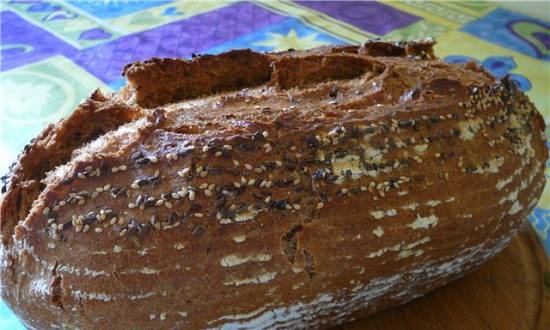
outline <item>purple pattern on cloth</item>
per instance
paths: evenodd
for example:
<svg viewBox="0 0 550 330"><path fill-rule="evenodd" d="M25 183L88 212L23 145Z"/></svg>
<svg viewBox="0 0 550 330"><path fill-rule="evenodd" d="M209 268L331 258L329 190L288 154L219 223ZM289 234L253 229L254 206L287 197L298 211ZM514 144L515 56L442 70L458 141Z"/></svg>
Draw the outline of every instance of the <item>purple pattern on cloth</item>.
<svg viewBox="0 0 550 330"><path fill-rule="evenodd" d="M48 32L27 22L11 11L3 11L0 13L1 31L0 38L2 42L2 54L0 62L0 70L5 71L23 65L35 62L55 55L62 54L67 55L75 53L76 49L56 37Z"/></svg>
<svg viewBox="0 0 550 330"><path fill-rule="evenodd" d="M93 40L104 39L108 39L113 35L110 33L105 31L101 28L95 28L82 32L78 39L85 40Z"/></svg>
<svg viewBox="0 0 550 330"><path fill-rule="evenodd" d="M536 32L532 34L533 37L537 39L543 44L544 44L544 46L548 51L550 48L550 35L540 32Z"/></svg>
<svg viewBox="0 0 550 330"><path fill-rule="evenodd" d="M129 62L148 59L152 57L188 57L193 53L197 53L219 44L255 30L262 26L274 23L284 19L284 17L260 7L249 3L238 3L183 20L138 33L125 36L107 43L88 48L74 54L71 58L79 65L106 83L111 83L120 79L120 75L123 68Z"/></svg>
<svg viewBox="0 0 550 330"><path fill-rule="evenodd" d="M382 35L387 33L395 29L400 28L420 20L420 18L387 5L376 2L354 1L297 1L299 4L318 11L372 33Z"/></svg>

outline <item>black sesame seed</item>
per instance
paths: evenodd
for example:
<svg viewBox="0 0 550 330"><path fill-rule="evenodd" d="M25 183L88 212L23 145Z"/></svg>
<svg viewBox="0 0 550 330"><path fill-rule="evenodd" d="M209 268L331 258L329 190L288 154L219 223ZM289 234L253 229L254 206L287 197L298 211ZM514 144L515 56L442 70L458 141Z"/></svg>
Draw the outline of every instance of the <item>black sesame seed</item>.
<svg viewBox="0 0 550 330"><path fill-rule="evenodd" d="M143 154L140 150L139 152L135 152L132 156L131 159L135 161L141 158L143 158Z"/></svg>
<svg viewBox="0 0 550 330"><path fill-rule="evenodd" d="M150 179L148 178L146 179L140 179L135 182L139 187L140 185L140 187L145 185L148 184Z"/></svg>
<svg viewBox="0 0 550 330"><path fill-rule="evenodd" d="M140 227L141 231L139 232L143 233L146 233L150 231L151 227L151 225L147 223L143 223L142 225L141 223L141 229Z"/></svg>
<svg viewBox="0 0 550 330"><path fill-rule="evenodd" d="M135 163L140 164L138 165L143 165L149 163L150 161L150 159L148 158L139 158L135 160Z"/></svg>
<svg viewBox="0 0 550 330"><path fill-rule="evenodd" d="M325 178L326 172L325 173L324 169L320 169L316 171L315 171L313 175L313 179L316 180L321 180Z"/></svg>
<svg viewBox="0 0 550 330"><path fill-rule="evenodd" d="M85 191L80 191L82 192L77 193L77 195L83 197L83 198L87 198L91 196L90 195L89 192Z"/></svg>
<svg viewBox="0 0 550 330"><path fill-rule="evenodd" d="M140 232L141 230L142 225L141 222L136 219L130 219L127 226L128 234L136 234Z"/></svg>
<svg viewBox="0 0 550 330"><path fill-rule="evenodd" d="M244 193L246 189L246 185L241 185L240 187L236 188L236 194L239 195L243 194Z"/></svg>
<svg viewBox="0 0 550 330"><path fill-rule="evenodd" d="M85 224L89 225L94 223L97 219L97 214L94 212L89 212L88 215L87 213L83 222Z"/></svg>
<svg viewBox="0 0 550 330"><path fill-rule="evenodd" d="M177 213L175 212L171 212L168 217L167 220L169 224L171 224L175 223L178 217Z"/></svg>
<svg viewBox="0 0 550 330"><path fill-rule="evenodd" d="M202 235L205 231L205 229L201 226L196 226L193 230L191 234L194 236L198 236Z"/></svg>
<svg viewBox="0 0 550 330"><path fill-rule="evenodd" d="M263 164L266 168L268 170L274 170L276 167L276 163L272 161L265 161L267 162L263 162Z"/></svg>
<svg viewBox="0 0 550 330"><path fill-rule="evenodd" d="M263 134L263 132L257 132L253 134L252 139L254 141L261 141L265 140L265 138Z"/></svg>
<svg viewBox="0 0 550 330"><path fill-rule="evenodd" d="M350 137L356 139L361 137L361 131L357 126L353 126L353 127L350 133Z"/></svg>
<svg viewBox="0 0 550 330"><path fill-rule="evenodd" d="M258 146L253 144L247 143L242 143L238 145L237 144L237 148L241 150L248 151L255 151L260 149L260 146ZM263 138L263 135L262 136Z"/></svg>
<svg viewBox="0 0 550 330"><path fill-rule="evenodd" d="M339 179L338 175L330 174L332 175L329 175L326 179L327 182L332 183L333 183Z"/></svg>
<svg viewBox="0 0 550 330"><path fill-rule="evenodd" d="M333 85L330 90L329 93L329 97L332 98L336 98L338 95L338 89L336 85Z"/></svg>
<svg viewBox="0 0 550 330"><path fill-rule="evenodd" d="M286 206L288 203L287 201L283 200L273 200L275 201L271 201L269 204L270 207L279 210L286 210Z"/></svg>
<svg viewBox="0 0 550 330"><path fill-rule="evenodd" d="M413 121L411 120L403 120L398 123L398 127L403 128L407 128L412 126L413 125Z"/></svg>
<svg viewBox="0 0 550 330"><path fill-rule="evenodd" d="M62 180L62 184L66 185L70 184L73 180L73 178L65 178Z"/></svg>
<svg viewBox="0 0 550 330"><path fill-rule="evenodd" d="M311 136L311 135L306 137L306 144L308 148L317 148L320 146L320 142L317 140L315 136Z"/></svg>
<svg viewBox="0 0 550 330"><path fill-rule="evenodd" d="M470 167L466 167L465 170L468 173L472 173L476 172L477 168L478 167L472 166L468 166Z"/></svg>
<svg viewBox="0 0 550 330"><path fill-rule="evenodd" d="M154 197L150 197L146 199L143 204L144 204L144 207L151 207L155 205L156 201Z"/></svg>
<svg viewBox="0 0 550 330"><path fill-rule="evenodd" d="M371 134L375 132L375 128L371 126L367 126L365 130L364 131L365 134Z"/></svg>

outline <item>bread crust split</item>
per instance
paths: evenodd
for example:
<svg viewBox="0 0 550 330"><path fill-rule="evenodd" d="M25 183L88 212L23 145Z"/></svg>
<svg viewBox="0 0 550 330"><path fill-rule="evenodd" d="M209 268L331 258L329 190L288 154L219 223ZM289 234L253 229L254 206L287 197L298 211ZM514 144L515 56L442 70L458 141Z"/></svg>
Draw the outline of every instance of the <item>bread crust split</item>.
<svg viewBox="0 0 550 330"><path fill-rule="evenodd" d="M544 168L547 157L543 120L533 104L509 79L498 80L472 62L463 66L444 63L433 55L431 39L417 42L390 43L372 41L360 46L324 47L311 50L261 54L246 50L182 59L157 59L129 64L123 71L129 82L118 94L104 95L97 90L67 118L48 127L26 147L4 181L0 213L1 246L1 296L29 329L321 329L347 322L408 301L466 274L506 246L538 201L545 183Z"/></svg>

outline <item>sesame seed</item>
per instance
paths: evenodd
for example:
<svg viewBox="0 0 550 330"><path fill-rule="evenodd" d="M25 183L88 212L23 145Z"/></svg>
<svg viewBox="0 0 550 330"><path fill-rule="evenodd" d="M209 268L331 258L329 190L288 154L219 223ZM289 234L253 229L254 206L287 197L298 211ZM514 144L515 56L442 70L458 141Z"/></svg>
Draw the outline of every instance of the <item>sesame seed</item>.
<svg viewBox="0 0 550 330"><path fill-rule="evenodd" d="M183 170L177 172L180 177L184 177L190 170L190 168L186 168L182 169Z"/></svg>
<svg viewBox="0 0 550 330"><path fill-rule="evenodd" d="M200 172L200 177L206 177L208 175L208 171L204 171Z"/></svg>
<svg viewBox="0 0 550 330"><path fill-rule="evenodd" d="M196 193L194 190L190 190L189 193L189 200L192 201L195 199Z"/></svg>
<svg viewBox="0 0 550 330"><path fill-rule="evenodd" d="M267 138L269 135L270 134L266 131L265 130L262 134L264 138Z"/></svg>
<svg viewBox="0 0 550 330"><path fill-rule="evenodd" d="M276 160L275 163L278 167L281 167L283 164L283 162L279 160Z"/></svg>
<svg viewBox="0 0 550 330"><path fill-rule="evenodd" d="M293 208L297 210L300 210L301 209L301 205L299 204L293 204Z"/></svg>
<svg viewBox="0 0 550 330"><path fill-rule="evenodd" d="M171 194L171 196L172 198L177 200L178 199L181 197L179 193L175 192Z"/></svg>
<svg viewBox="0 0 550 330"><path fill-rule="evenodd" d="M127 166L125 165L121 165L120 167L119 165L119 170L122 171L126 171L127 170Z"/></svg>
<svg viewBox="0 0 550 330"><path fill-rule="evenodd" d="M205 195L209 197L211 197L213 195L211 190L206 189L204 192Z"/></svg>
<svg viewBox="0 0 550 330"><path fill-rule="evenodd" d="M319 209L320 209L324 207L324 203L322 202L318 202L316 208Z"/></svg>
<svg viewBox="0 0 550 330"><path fill-rule="evenodd" d="M93 230L97 233L102 233L103 231L104 230L100 227L97 227Z"/></svg>
<svg viewBox="0 0 550 330"><path fill-rule="evenodd" d="M168 201L164 202L164 205L169 209L173 208L172 207L172 203Z"/></svg>
<svg viewBox="0 0 550 330"><path fill-rule="evenodd" d="M131 209L136 208L137 206L135 203L131 202L128 204L128 208Z"/></svg>
<svg viewBox="0 0 550 330"><path fill-rule="evenodd" d="M202 213L194 213L194 215L195 217L200 218L204 217L204 214Z"/></svg>
<svg viewBox="0 0 550 330"><path fill-rule="evenodd" d="M55 218L49 218L47 221L48 224L51 224L55 222Z"/></svg>
<svg viewBox="0 0 550 330"><path fill-rule="evenodd" d="M253 168L253 166L249 164L246 164L244 165L247 170L252 170Z"/></svg>
<svg viewBox="0 0 550 330"><path fill-rule="evenodd" d="M223 145L223 148L227 150L232 150L232 146L230 145Z"/></svg>
<svg viewBox="0 0 550 330"><path fill-rule="evenodd" d="M156 206L160 206L164 204L164 200L160 199L156 201L155 204Z"/></svg>
<svg viewBox="0 0 550 330"><path fill-rule="evenodd" d="M88 231L90 227L90 226L86 224L86 226L85 224L82 230L82 232L87 233L85 232L89 232Z"/></svg>
<svg viewBox="0 0 550 330"><path fill-rule="evenodd" d="M83 179L87 178L86 177L83 173L79 172L77 174L78 178Z"/></svg>
<svg viewBox="0 0 550 330"><path fill-rule="evenodd" d="M158 161L158 157L156 156L152 156L149 158L152 163L157 163Z"/></svg>
<svg viewBox="0 0 550 330"><path fill-rule="evenodd" d="M222 153L221 151L217 151L215 154L215 157L221 157Z"/></svg>
<svg viewBox="0 0 550 330"><path fill-rule="evenodd" d="M233 160L234 167L235 166L239 166L240 164L241 163L237 160Z"/></svg>
<svg viewBox="0 0 550 330"><path fill-rule="evenodd" d="M118 167L115 167L111 168L111 170L112 173L116 173L120 170L119 169Z"/></svg>

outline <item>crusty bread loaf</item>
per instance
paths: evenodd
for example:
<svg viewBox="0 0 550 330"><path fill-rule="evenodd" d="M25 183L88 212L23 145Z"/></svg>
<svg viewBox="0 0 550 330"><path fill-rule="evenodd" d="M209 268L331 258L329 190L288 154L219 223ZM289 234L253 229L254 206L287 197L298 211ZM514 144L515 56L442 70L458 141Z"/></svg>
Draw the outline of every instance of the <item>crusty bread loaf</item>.
<svg viewBox="0 0 550 330"><path fill-rule="evenodd" d="M547 158L543 119L529 100L509 79L497 80L476 64L448 65L433 56L431 40L393 44L374 41L361 46L324 47L308 51L261 54L242 49L215 56L198 56L192 60L156 59L131 64L123 71L130 83L117 94L105 96L96 90L70 117L46 128L22 153L6 179L1 206L1 295L29 329L275 329L328 328L410 300L465 274L505 247L538 200L545 183L544 165Z"/></svg>

